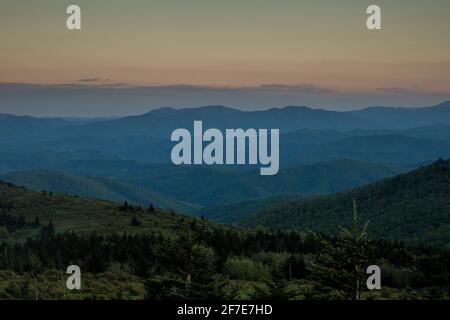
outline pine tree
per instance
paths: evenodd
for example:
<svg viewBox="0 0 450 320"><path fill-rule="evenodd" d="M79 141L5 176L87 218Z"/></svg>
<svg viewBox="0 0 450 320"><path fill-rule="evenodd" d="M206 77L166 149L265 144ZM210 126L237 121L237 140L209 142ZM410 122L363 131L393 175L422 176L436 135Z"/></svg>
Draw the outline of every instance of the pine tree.
<svg viewBox="0 0 450 320"><path fill-rule="evenodd" d="M130 208L130 207L127 201L124 201L123 205L119 207L119 211L121 211L128 212Z"/></svg>
<svg viewBox="0 0 450 320"><path fill-rule="evenodd" d="M150 202L149 211L151 213L155 212L155 209L152 202L151 204Z"/></svg>
<svg viewBox="0 0 450 320"><path fill-rule="evenodd" d="M55 234L55 228L52 221L50 221L47 226L42 227L40 232L41 234L41 238L54 238Z"/></svg>
<svg viewBox="0 0 450 320"><path fill-rule="evenodd" d="M359 230L357 213L356 200L353 200L353 218L351 229L341 228L341 232L335 242L322 236L317 236L321 244L321 249L312 264L312 278L320 284L320 288L323 294L329 298L358 300L360 299L361 287L365 274L365 269L368 265L368 252L369 244L366 231L368 223L366 223L362 230Z"/></svg>

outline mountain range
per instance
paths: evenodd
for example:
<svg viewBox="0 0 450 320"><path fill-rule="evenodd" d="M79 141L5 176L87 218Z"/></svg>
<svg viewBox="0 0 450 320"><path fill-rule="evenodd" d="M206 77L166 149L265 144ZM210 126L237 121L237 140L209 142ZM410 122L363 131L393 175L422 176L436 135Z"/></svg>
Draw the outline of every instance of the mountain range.
<svg viewBox="0 0 450 320"><path fill-rule="evenodd" d="M0 141L16 141L34 139L48 140L53 137L78 137L82 136L105 137L117 137L145 135L166 139L175 128L191 128L194 120L202 120L205 128L279 128L282 133L303 129L313 129L347 131L358 129L385 129L398 130L440 124L450 125L450 100L443 103L432 107L414 108L374 107L353 111L343 112L292 106L251 112L239 110L223 106L210 106L195 108L172 109L168 107L153 110L145 114L114 119L100 119L88 123L60 118L36 118L25 116L17 116L5 114L0 117Z"/></svg>
<svg viewBox="0 0 450 320"><path fill-rule="evenodd" d="M109 162L89 164L83 161L81 165L82 171L78 171L77 166L71 166L70 171L38 170L11 172L0 175L0 179L19 185L23 185L34 190L44 190L69 193L116 201L126 201L147 206L151 201L163 208L172 208L188 213L201 206L211 206L267 197L280 193L301 193L306 195L336 192L363 185L402 172L400 169L346 159L341 159L336 161L322 162L309 165L292 166L280 171L276 176L261 176L254 170L240 171L223 169L219 166L201 166L197 167L166 165L137 165L132 162L124 161L119 169L117 162L112 162L112 166L108 167Z"/></svg>
<svg viewBox="0 0 450 320"><path fill-rule="evenodd" d="M368 222L368 231L372 238L431 244L446 247L450 247L450 160L438 160L432 164L407 173L394 176L371 184L335 194L308 197L298 194L277 195L263 200L211 208L205 212L214 217L213 212L220 215L217 220L227 221L240 219L240 224L245 227L261 226L272 229L282 229L319 232L332 235L339 231L338 226L351 226L353 200L357 203L358 219L360 226ZM119 231L113 226L127 225L132 213L153 221L148 227L163 226L166 218L177 221L177 215L164 213L164 219L160 220L146 210L134 208L129 212L121 212L119 205L106 201L76 197L62 193L48 193L36 192L10 184L0 182L0 208L18 216L23 215L29 222L37 217L42 221L53 221L60 231L79 231L96 230L107 233L111 233ZM261 210L251 215L247 215L246 210Z"/></svg>
<svg viewBox="0 0 450 320"><path fill-rule="evenodd" d="M375 107L352 111L342 112L291 106L251 112L220 106L181 109L161 108L144 114L111 119L39 118L6 114L0 114L0 179L30 188L37 191L46 190L121 202L125 201L145 207L152 203L159 207L204 216L227 223L237 223L248 220L249 225L259 224L248 216L269 209L276 213L278 204L309 203L319 195L323 197L359 187L412 170L441 158L450 158L450 101L434 106L421 108ZM191 128L194 120L202 120L205 128L280 128L280 171L275 177L261 177L256 166L176 166L170 163L170 151L174 144L170 140L170 133L177 128ZM256 214L262 225L271 226L268 216Z"/></svg>

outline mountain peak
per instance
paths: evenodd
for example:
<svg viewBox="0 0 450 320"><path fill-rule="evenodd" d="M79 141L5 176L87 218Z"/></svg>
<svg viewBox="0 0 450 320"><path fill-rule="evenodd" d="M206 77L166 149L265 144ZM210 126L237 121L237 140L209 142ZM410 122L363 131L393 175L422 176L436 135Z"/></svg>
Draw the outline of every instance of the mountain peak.
<svg viewBox="0 0 450 320"><path fill-rule="evenodd" d="M450 108L450 100L448 101L446 101L435 106L435 108Z"/></svg>
<svg viewBox="0 0 450 320"><path fill-rule="evenodd" d="M203 106L195 108L190 108L187 110L200 111L219 112L242 112L242 110L236 109L231 107L220 105L206 105L208 106Z"/></svg>
<svg viewBox="0 0 450 320"><path fill-rule="evenodd" d="M283 110L295 110L293 109L298 110L311 110L313 109L305 106L286 106L280 109Z"/></svg>
<svg viewBox="0 0 450 320"><path fill-rule="evenodd" d="M144 116L163 115L169 115L177 111L177 110L171 107L160 107L162 108L153 109L141 115Z"/></svg>

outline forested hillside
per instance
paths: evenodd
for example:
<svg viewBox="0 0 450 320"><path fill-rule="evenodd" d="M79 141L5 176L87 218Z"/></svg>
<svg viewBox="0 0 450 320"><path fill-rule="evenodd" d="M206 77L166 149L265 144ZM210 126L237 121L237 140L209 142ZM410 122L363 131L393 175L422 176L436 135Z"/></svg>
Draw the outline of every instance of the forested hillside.
<svg viewBox="0 0 450 320"><path fill-rule="evenodd" d="M308 229L332 234L336 233L336 226L348 223L350 218L347 214L351 208L352 198L357 199L361 220L370 221L369 228L370 233L373 237L387 239L448 245L450 244L450 160L440 160L430 165L420 168L414 171L345 192L331 195L319 196L305 201L286 203L274 208L258 213L243 221L243 225L250 226L262 225L270 228L295 229L303 230Z"/></svg>
<svg viewBox="0 0 450 320"><path fill-rule="evenodd" d="M180 201L147 189L137 187L132 184L115 179L96 177L85 177L62 171L40 170L33 170L22 172L13 172L0 175L0 180L12 183L16 185L24 186L35 191L52 191L87 197L120 202L127 201L131 203L140 205L147 206L151 203L158 207L168 209L173 209L180 212L189 213L200 207L191 203Z"/></svg>
<svg viewBox="0 0 450 320"><path fill-rule="evenodd" d="M449 278L450 253L438 248L407 246L397 242L371 241L357 228L348 229L349 234L341 233L337 238L297 232L276 232L239 228L209 222L203 218L191 218L152 207L147 208L45 192L38 193L6 183L0 183L0 299L240 299L354 299L356 295L362 299L426 299L449 298L450 287ZM356 285L356 280L366 277L363 268L371 264L380 265L383 271L383 287L381 291L370 292ZM75 263L82 269L82 290L66 291L61 276L67 266ZM346 258L356 248L362 249L364 254L350 264ZM355 273L355 264L363 271Z"/></svg>
<svg viewBox="0 0 450 320"><path fill-rule="evenodd" d="M99 234L126 233L138 233L142 234L151 231L175 233L175 226L179 221L184 221L187 217L175 214L173 210L158 209L154 204L144 207L124 202L120 203L76 196L67 194L48 191L37 192L8 183L0 182L0 212L4 218L12 217L14 222L16 219L24 222L11 232L3 231L3 238L16 240L39 235L39 226L46 226L50 221L57 232L73 231L82 234L88 234L92 232ZM35 228L30 227L37 219L40 223ZM135 228L132 223L135 218L139 228ZM9 227L5 225L7 231Z"/></svg>
<svg viewBox="0 0 450 320"><path fill-rule="evenodd" d="M198 209L193 213L199 216L205 216L212 220L227 223L236 223L244 219L255 212L271 208L276 207L281 203L296 201L301 201L309 197L302 194L291 193L289 194L278 194L262 199L245 201L226 204Z"/></svg>
<svg viewBox="0 0 450 320"><path fill-rule="evenodd" d="M118 171L114 174L120 179L126 179L133 183L146 189L155 190L176 199L206 206L212 206L267 197L280 193L302 193L307 194L328 193L342 191L356 186L360 186L387 177L397 174L400 170L382 165L346 159L340 159L335 161L319 162L314 164L294 166L281 169L276 176L259 176L259 170L244 170L237 168L226 168L219 166L145 166L136 170L131 167L125 171Z"/></svg>

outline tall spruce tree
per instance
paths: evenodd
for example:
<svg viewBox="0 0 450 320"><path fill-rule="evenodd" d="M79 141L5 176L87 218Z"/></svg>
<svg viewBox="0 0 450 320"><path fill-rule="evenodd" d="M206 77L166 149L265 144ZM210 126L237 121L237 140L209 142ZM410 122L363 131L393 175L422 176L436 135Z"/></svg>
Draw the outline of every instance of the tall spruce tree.
<svg viewBox="0 0 450 320"><path fill-rule="evenodd" d="M340 227L341 232L335 241L321 236L317 236L321 244L321 248L319 252L316 256L312 264L312 278L318 282L320 286L319 290L321 295L326 298L355 300L359 300L361 294L363 281L365 276L365 270L368 265L368 255L369 243L366 232L368 223L360 230L358 226L358 215L357 210L356 201L354 198L353 203L353 212L352 227L348 229Z"/></svg>

